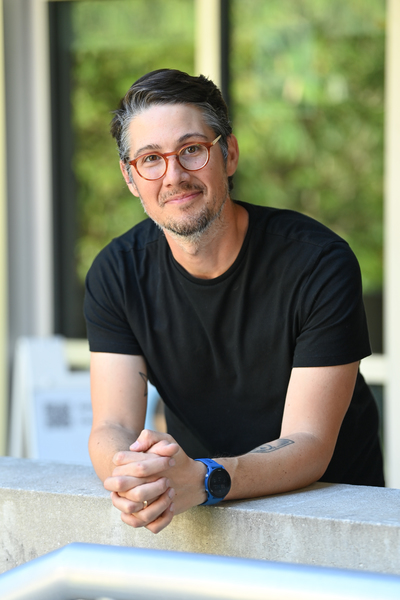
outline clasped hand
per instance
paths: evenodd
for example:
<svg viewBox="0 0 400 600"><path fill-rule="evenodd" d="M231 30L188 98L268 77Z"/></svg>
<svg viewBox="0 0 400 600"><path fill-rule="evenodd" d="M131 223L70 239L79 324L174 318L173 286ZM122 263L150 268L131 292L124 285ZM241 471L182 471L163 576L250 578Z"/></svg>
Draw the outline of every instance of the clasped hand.
<svg viewBox="0 0 400 600"><path fill-rule="evenodd" d="M154 533L158 533L172 521L173 516L205 500L203 464L191 460L170 435L144 430L127 451L120 451L113 457L113 462L116 466L111 476L105 480L104 487L111 492L111 498L114 506L120 510L122 520L133 527L145 527Z"/></svg>

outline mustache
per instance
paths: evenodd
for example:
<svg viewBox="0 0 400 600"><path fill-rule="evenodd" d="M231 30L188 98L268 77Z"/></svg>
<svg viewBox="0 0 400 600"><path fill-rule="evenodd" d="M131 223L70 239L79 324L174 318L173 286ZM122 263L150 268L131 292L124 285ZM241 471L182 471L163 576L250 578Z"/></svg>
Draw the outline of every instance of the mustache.
<svg viewBox="0 0 400 600"><path fill-rule="evenodd" d="M159 203L164 204L168 199L172 197L180 194L183 192L199 191L203 192L205 189L205 187L197 184L182 184L182 185L170 191L159 196Z"/></svg>

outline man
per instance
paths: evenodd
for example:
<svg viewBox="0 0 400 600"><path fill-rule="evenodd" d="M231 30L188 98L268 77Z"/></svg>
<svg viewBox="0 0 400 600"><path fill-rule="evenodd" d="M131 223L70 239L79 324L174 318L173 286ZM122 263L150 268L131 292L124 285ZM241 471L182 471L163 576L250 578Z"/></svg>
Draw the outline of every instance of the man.
<svg viewBox="0 0 400 600"><path fill-rule="evenodd" d="M238 163L238 145L230 127L226 107L218 89L211 81L169 69L149 73L132 85L115 113L111 130L119 147L121 172L132 195L139 197L149 218L108 245L97 258L88 274L85 308L92 359L93 426L89 444L93 464L126 524L158 532L170 523L174 515L201 503L211 504L223 499L249 498L299 489L318 480L369 485L384 485L377 429L377 411L370 392L358 371L359 361L370 353L357 261L346 243L322 225L298 213L254 206L230 199L231 180ZM165 403L169 435L144 431L147 379L155 384Z"/></svg>

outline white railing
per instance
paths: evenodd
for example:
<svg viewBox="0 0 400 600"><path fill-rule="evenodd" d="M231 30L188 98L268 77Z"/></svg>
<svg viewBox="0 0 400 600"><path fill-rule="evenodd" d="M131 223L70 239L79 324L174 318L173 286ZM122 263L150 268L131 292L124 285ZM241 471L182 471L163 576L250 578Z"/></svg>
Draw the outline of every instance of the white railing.
<svg viewBox="0 0 400 600"><path fill-rule="evenodd" d="M0 576L0 599L7 600L74 600L78 598L88 600L203 600L393 600L400 599L400 580L399 576L279 563L204 555L122 547L74 543L9 571Z"/></svg>

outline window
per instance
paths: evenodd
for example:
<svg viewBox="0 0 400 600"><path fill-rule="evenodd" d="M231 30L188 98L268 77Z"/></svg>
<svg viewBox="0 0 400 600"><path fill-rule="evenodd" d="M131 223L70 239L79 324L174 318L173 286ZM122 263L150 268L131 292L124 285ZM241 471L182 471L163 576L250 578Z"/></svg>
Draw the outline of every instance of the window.
<svg viewBox="0 0 400 600"><path fill-rule="evenodd" d="M139 201L132 196L126 187L119 170L116 146L109 133L111 112L132 83L146 72L160 68L176 68L194 73L194 4L185 0L154 0L150 3L143 0L82 0L78 2L49 2L51 46L52 110L54 189L55 275L56 300L55 305L56 332L72 337L86 337L82 314L83 280L94 257L113 237L118 236L145 217Z"/></svg>

